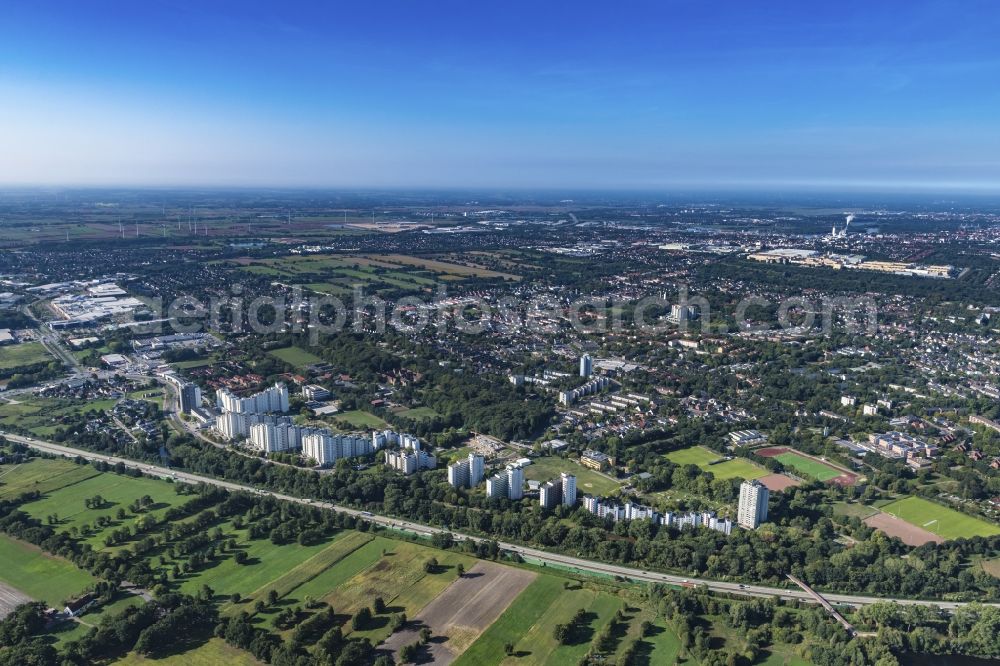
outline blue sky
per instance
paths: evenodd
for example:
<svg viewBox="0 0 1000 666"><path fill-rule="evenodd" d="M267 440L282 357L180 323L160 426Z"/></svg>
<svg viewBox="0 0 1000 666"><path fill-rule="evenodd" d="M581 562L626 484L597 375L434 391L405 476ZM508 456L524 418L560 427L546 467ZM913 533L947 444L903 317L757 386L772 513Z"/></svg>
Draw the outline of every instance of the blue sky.
<svg viewBox="0 0 1000 666"><path fill-rule="evenodd" d="M1000 190L1000 5L988 0L839 2L670 0L623 2L472 2L468 0L316 2L50 1L6 0L0 13L0 184L260 185L354 187L567 187L612 189L840 187Z"/></svg>

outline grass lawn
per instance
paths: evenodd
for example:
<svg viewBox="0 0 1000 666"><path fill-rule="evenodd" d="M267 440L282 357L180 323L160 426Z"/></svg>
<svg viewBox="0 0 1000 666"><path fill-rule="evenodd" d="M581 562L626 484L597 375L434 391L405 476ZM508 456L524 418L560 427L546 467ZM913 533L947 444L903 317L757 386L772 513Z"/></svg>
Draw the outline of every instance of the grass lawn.
<svg viewBox="0 0 1000 666"><path fill-rule="evenodd" d="M350 294L351 292L351 288L341 285L329 283L309 283L304 285L307 288L318 293L337 296L335 295Z"/></svg>
<svg viewBox="0 0 1000 666"><path fill-rule="evenodd" d="M40 342L27 342L19 344L0 346L0 370L10 370L16 368L55 360Z"/></svg>
<svg viewBox="0 0 1000 666"><path fill-rule="evenodd" d="M464 277L472 275L489 278L501 278L519 280L519 276L468 266L426 258L395 254L378 256L379 259L393 263L422 268L437 273L454 275L460 277Z"/></svg>
<svg viewBox="0 0 1000 666"><path fill-rule="evenodd" d="M946 539L965 538L976 536L990 536L1000 534L1000 526L962 513L931 501L918 497L911 496L893 502L882 507L882 511Z"/></svg>
<svg viewBox="0 0 1000 666"><path fill-rule="evenodd" d="M205 357L203 358L198 358L189 360L170 363L171 366L178 369L190 369L208 366L214 364L214 359L211 357Z"/></svg>
<svg viewBox="0 0 1000 666"><path fill-rule="evenodd" d="M436 411L429 407L425 406L418 407L409 409L405 409L397 413L398 416L404 417L416 420L428 419L441 416Z"/></svg>
<svg viewBox="0 0 1000 666"><path fill-rule="evenodd" d="M269 592L273 589L281 599L336 565L347 556L371 541L373 537L365 533L350 531L338 534L328 546L297 566L287 571L253 592L247 598L250 603L258 599L265 600Z"/></svg>
<svg viewBox="0 0 1000 666"><path fill-rule="evenodd" d="M797 453L793 452L787 452L774 456L777 460L787 467L822 481L826 481L840 476L842 472L830 466Z"/></svg>
<svg viewBox="0 0 1000 666"><path fill-rule="evenodd" d="M100 473L89 465L79 465L64 459L33 459L25 463L17 465L0 465L0 498L13 498L29 491L36 491L45 494L98 475Z"/></svg>
<svg viewBox="0 0 1000 666"><path fill-rule="evenodd" d="M840 516L856 517L863 520L879 512L875 509L864 504L854 503L838 502L833 505L834 514Z"/></svg>
<svg viewBox="0 0 1000 666"><path fill-rule="evenodd" d="M675 664L681 649L680 640L672 629L668 627L661 618L651 619L652 627L650 635L641 639L637 652L641 654L649 654L648 664Z"/></svg>
<svg viewBox="0 0 1000 666"><path fill-rule="evenodd" d="M472 666L498 664L529 666L570 664L577 663L590 648L591 640L624 604L622 600L614 595L585 588L564 589L564 578L542 574L524 590L498 619L454 662L455 666ZM581 608L588 612L586 626L574 643L560 646L552 635L556 624L567 622ZM506 642L515 643L515 656L506 658L503 647ZM670 663L657 661L649 663Z"/></svg>
<svg viewBox="0 0 1000 666"><path fill-rule="evenodd" d="M763 661L758 663L762 666L809 666L810 662L807 661L793 652L791 646L776 646L765 651L767 658Z"/></svg>
<svg viewBox="0 0 1000 666"><path fill-rule="evenodd" d="M332 540L312 546L301 546L297 544L275 545L268 539L250 540L246 534L247 530L235 530L229 522L221 526L226 538L233 537L248 556L247 564L239 565L231 556L213 563L211 567L186 576L180 590L189 594L196 594L204 584L215 590L216 597L228 597L237 592L245 598L324 550L344 534L334 535ZM245 605L239 605L241 610L253 610Z"/></svg>
<svg viewBox="0 0 1000 666"><path fill-rule="evenodd" d="M32 545L0 534L0 580L35 599L44 601L52 607L61 608L64 600L75 596L96 581L91 575L64 559L49 555Z"/></svg>
<svg viewBox="0 0 1000 666"><path fill-rule="evenodd" d="M292 346L269 351L268 354L277 358L297 368L301 368L318 363L323 363L323 359L309 352L298 347Z"/></svg>
<svg viewBox="0 0 1000 666"><path fill-rule="evenodd" d="M351 427L361 429L380 429L388 427L385 421L377 416L362 410L352 410L335 414L334 419L347 422Z"/></svg>
<svg viewBox="0 0 1000 666"><path fill-rule="evenodd" d="M332 594L354 576L380 560L382 551L387 548L383 539L371 539L340 559L337 563L311 579L303 583L293 591L296 599L301 600L308 596L319 599Z"/></svg>
<svg viewBox="0 0 1000 666"><path fill-rule="evenodd" d="M144 657L131 653L113 663L119 666L136 666L140 665L157 666L257 666L262 663L255 659L249 653L229 645L222 639L213 637L198 647L176 655L172 655L154 659Z"/></svg>
<svg viewBox="0 0 1000 666"><path fill-rule="evenodd" d="M586 468L574 461L553 456L533 458L532 464L524 468L526 480L535 480L543 482L558 477L562 471L577 476L577 488L580 495L586 494L606 496L615 494L620 487L620 483L593 470Z"/></svg>
<svg viewBox="0 0 1000 666"><path fill-rule="evenodd" d="M522 639L515 644L515 653L530 652L530 654L511 659L506 662L512 664L557 666L563 664L575 664L589 651L593 637L611 620L615 612L624 605L621 599L613 595L584 588L562 592L542 617L527 631ZM579 638L569 645L559 645L553 635L554 625L569 621L577 610L583 608L587 613L587 620Z"/></svg>
<svg viewBox="0 0 1000 666"><path fill-rule="evenodd" d="M683 465L692 464L707 472L711 472L718 479L740 478L745 479L754 479L770 474L767 470L743 458L735 458L731 460L715 463L723 459L722 455L705 447L693 446L668 453L666 457L677 465Z"/></svg>

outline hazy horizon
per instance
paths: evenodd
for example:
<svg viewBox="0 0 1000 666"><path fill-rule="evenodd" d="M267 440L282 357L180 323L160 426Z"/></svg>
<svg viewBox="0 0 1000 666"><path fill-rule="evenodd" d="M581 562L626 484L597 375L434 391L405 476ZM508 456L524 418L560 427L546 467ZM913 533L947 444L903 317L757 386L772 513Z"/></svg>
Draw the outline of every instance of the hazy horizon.
<svg viewBox="0 0 1000 666"><path fill-rule="evenodd" d="M305 2L275 8L266 3L217 4L54 3L42 8L18 0L8 5L0 32L0 184L7 186L112 187L225 187L423 189L743 190L900 191L955 193L1000 193L1000 127L996 119L1000 74L1000 9L988 2L848 2L830 6L785 2L757 5L695 2L637 2L626 14L601 4L508 3L499 8L446 1L429 6L400 2L342 6Z"/></svg>

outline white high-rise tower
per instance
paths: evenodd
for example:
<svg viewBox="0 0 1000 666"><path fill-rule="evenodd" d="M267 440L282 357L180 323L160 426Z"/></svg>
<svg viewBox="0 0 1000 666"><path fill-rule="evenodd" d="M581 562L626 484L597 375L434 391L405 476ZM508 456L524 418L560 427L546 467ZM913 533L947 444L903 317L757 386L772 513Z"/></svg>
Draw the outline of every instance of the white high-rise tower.
<svg viewBox="0 0 1000 666"><path fill-rule="evenodd" d="M738 510L738 523L743 527L754 529L767 519L769 494L768 488L756 480L748 480L741 483Z"/></svg>

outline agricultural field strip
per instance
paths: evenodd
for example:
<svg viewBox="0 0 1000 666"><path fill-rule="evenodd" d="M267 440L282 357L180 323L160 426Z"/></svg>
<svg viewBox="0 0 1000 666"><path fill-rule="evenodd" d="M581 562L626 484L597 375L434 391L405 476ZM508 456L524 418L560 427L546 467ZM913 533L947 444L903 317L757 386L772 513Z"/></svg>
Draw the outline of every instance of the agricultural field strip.
<svg viewBox="0 0 1000 666"><path fill-rule="evenodd" d="M82 466L72 463L58 462L67 466L64 469L54 474L47 472L36 473L30 466L20 465L3 470L0 474L0 497L15 497L25 492L37 491L43 494L55 491L86 480L100 473L89 466Z"/></svg>
<svg viewBox="0 0 1000 666"><path fill-rule="evenodd" d="M249 596L254 599L264 598L270 590L275 590L279 597L285 597L299 587L317 577L352 553L373 540L373 536L359 532L352 532L336 540L326 548L289 571L254 591Z"/></svg>
<svg viewBox="0 0 1000 666"><path fill-rule="evenodd" d="M420 625L429 627L434 635L444 635L450 637L446 642L430 647L436 663L447 663L471 644L483 631L489 627L537 576L532 572L487 562L478 562L463 578L458 578L422 609L412 618ZM416 627L391 635L384 645L394 651L416 639L418 634Z"/></svg>

